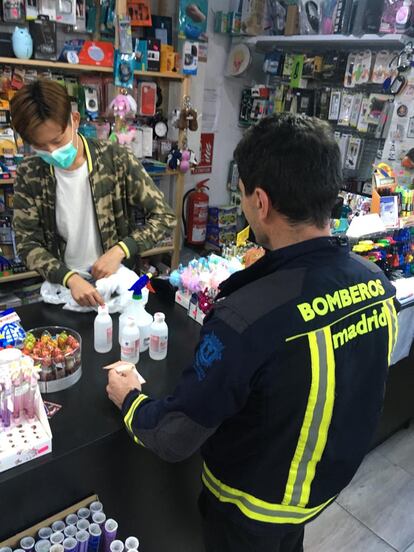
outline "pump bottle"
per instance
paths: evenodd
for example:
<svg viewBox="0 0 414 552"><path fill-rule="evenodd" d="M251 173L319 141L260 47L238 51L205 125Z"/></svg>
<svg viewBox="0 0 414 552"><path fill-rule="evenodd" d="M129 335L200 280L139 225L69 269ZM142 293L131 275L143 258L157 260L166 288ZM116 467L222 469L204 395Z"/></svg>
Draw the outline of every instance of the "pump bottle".
<svg viewBox="0 0 414 552"><path fill-rule="evenodd" d="M108 312L108 308L106 305L102 307L98 307L98 313L95 319L94 324L94 343L95 351L99 353L105 353L110 352L112 348L113 326L111 317Z"/></svg>
<svg viewBox="0 0 414 552"><path fill-rule="evenodd" d="M156 360L161 360L165 359L167 355L168 343L168 327L165 321L165 315L162 313L155 313L154 317L154 321L151 325L150 330L150 336L149 355L151 359Z"/></svg>

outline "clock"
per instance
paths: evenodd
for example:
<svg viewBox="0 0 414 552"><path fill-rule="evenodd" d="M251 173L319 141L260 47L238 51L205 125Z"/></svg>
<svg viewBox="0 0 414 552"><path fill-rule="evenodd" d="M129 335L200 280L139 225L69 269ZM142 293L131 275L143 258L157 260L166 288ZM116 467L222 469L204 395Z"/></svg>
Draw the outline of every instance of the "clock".
<svg viewBox="0 0 414 552"><path fill-rule="evenodd" d="M158 112L153 119L152 124L154 135L155 138L162 139L166 137L167 135L168 130L168 126L167 122L164 118L160 112Z"/></svg>

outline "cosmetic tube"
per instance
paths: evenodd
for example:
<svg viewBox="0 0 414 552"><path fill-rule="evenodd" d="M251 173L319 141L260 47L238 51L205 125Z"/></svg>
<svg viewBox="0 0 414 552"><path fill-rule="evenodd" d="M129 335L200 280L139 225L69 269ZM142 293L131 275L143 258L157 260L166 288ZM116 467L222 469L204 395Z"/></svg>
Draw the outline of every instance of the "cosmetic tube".
<svg viewBox="0 0 414 552"><path fill-rule="evenodd" d="M66 525L70 526L71 525L76 525L78 521L78 516L75 514L69 514L65 519L65 521Z"/></svg>
<svg viewBox="0 0 414 552"><path fill-rule="evenodd" d="M78 531L88 531L90 524L90 522L86 519L82 518L84 519L80 519L77 523L77 527Z"/></svg>
<svg viewBox="0 0 414 552"><path fill-rule="evenodd" d="M105 523L103 533L103 543L102 552L110 552L110 545L116 538L118 527L118 523L112 519L108 519Z"/></svg>
<svg viewBox="0 0 414 552"><path fill-rule="evenodd" d="M84 519L88 519L90 516L90 512L89 508L87 508L83 507L78 510L77 513L79 520Z"/></svg>
<svg viewBox="0 0 414 552"><path fill-rule="evenodd" d="M95 501L90 504L89 508L92 515L96 512L102 512L103 510L103 505L102 503L98 501Z"/></svg>
<svg viewBox="0 0 414 552"><path fill-rule="evenodd" d="M34 550L35 542L34 538L29 536L25 537L20 540L20 547L26 552L31 552Z"/></svg>
<svg viewBox="0 0 414 552"><path fill-rule="evenodd" d="M68 537L70 538L67 538L63 541L63 545L65 552L77 552L78 544L77 540L74 538Z"/></svg>
<svg viewBox="0 0 414 552"><path fill-rule="evenodd" d="M106 519L106 515L102 512L94 512L92 516L92 521L100 527L101 531L103 531L104 526Z"/></svg>
<svg viewBox="0 0 414 552"><path fill-rule="evenodd" d="M139 545L139 541L136 537L130 536L132 537L128 537L125 542L125 548L127 551L135 549L138 549Z"/></svg>
<svg viewBox="0 0 414 552"><path fill-rule="evenodd" d="M0 552L13 552L12 548L8 547L2 547L1 549L0 547Z"/></svg>
<svg viewBox="0 0 414 552"><path fill-rule="evenodd" d="M58 521L53 522L51 527L52 527L53 532L63 532L63 531L66 526L66 525L62 520L58 520Z"/></svg>
<svg viewBox="0 0 414 552"><path fill-rule="evenodd" d="M122 541L118 540L115 540L111 543L110 548L110 552L123 552L124 548L124 544Z"/></svg>
<svg viewBox="0 0 414 552"><path fill-rule="evenodd" d="M62 544L64 539L64 535L62 532L58 531L57 531L53 533L50 538L50 543L51 541L52 545L57 544Z"/></svg>
<svg viewBox="0 0 414 552"><path fill-rule="evenodd" d="M56 544L52 545L49 552L64 552L64 549L62 544Z"/></svg>
<svg viewBox="0 0 414 552"><path fill-rule="evenodd" d="M96 552L99 550L99 546L102 532L98 524L92 523L89 527L89 533L90 535L88 545L88 552Z"/></svg>
<svg viewBox="0 0 414 552"><path fill-rule="evenodd" d="M73 538L75 537L78 530L76 526L77 525L68 525L64 530L64 536L67 538Z"/></svg>
<svg viewBox="0 0 414 552"><path fill-rule="evenodd" d="M88 531L82 530L78 531L76 535L76 539L78 543L78 552L87 552L89 539L90 536Z"/></svg>
<svg viewBox="0 0 414 552"><path fill-rule="evenodd" d="M50 539L50 537L53 533L53 530L49 527L42 527L38 532L38 538L42 540L45 539Z"/></svg>
<svg viewBox="0 0 414 552"><path fill-rule="evenodd" d="M49 552L52 545L51 544L49 540L43 539L41 540L39 540L35 545L35 552Z"/></svg>

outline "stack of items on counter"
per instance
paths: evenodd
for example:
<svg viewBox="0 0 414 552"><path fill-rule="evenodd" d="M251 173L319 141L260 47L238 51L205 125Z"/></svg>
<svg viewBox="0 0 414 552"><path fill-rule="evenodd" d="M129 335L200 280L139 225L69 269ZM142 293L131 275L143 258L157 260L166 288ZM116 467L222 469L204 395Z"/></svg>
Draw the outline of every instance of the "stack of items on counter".
<svg viewBox="0 0 414 552"><path fill-rule="evenodd" d="M52 451L52 436L38 385L38 369L31 358L22 354L18 348L7 348L0 351L0 472L43 455Z"/></svg>
<svg viewBox="0 0 414 552"><path fill-rule="evenodd" d="M252 244L247 244L242 246L230 245L223 248L223 257L212 253L210 256L192 260L187 266L181 266L170 274L170 284L178 289L175 295L176 302L187 310L188 315L201 325L207 313L211 310L214 300L218 293L220 284L234 273L251 265L264 254L264 250Z"/></svg>
<svg viewBox="0 0 414 552"><path fill-rule="evenodd" d="M26 535L19 539L13 546L9 545L0 548L1 552L58 552L124 552L139 552L139 539L134 536L128 537L125 541L117 539L118 533L118 522L114 519L106 517L102 502L95 500L87 506L83 506L65 516L64 519L57 519L35 530L28 530ZM5 542L8 544L14 539Z"/></svg>

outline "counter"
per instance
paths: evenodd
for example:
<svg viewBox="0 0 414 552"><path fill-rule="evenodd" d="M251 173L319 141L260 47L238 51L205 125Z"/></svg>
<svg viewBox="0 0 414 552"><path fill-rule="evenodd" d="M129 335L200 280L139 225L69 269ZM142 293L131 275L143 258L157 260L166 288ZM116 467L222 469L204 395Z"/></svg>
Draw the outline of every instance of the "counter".
<svg viewBox="0 0 414 552"><path fill-rule="evenodd" d="M160 460L150 452L134 444L125 431L119 411L106 396L107 373L100 367L119 359L118 332L118 315L114 315L114 346L112 352L104 355L95 353L93 349L93 326L94 314L73 313L51 305L38 304L17 309L25 329L46 325L62 325L76 330L82 335L82 379L71 388L58 393L45 395L45 399L62 405L62 409L50 420L53 437L53 453L0 474L0 541L30 526L94 493L103 501L107 514L119 521L121 536L136 535L142 543L142 549L148 552L170 551L195 552L202 550L196 501L200 489L201 458L197 455L181 464L169 464ZM188 317L180 306L161 304L157 297L151 296L149 312L161 311L165 313L170 332L168 357L163 361L153 362L145 352L140 359L139 370L147 381L146 391L150 396L161 397L172 391L182 371L191 358L201 327Z"/></svg>
<svg viewBox="0 0 414 552"><path fill-rule="evenodd" d="M94 493L98 493L108 515L119 521L121 538L136 534L146 552L202 552L198 514L196 503L201 484L200 479L201 460L198 454L180 464L167 464L145 449L134 444L124 429L119 411L106 397L107 374L100 367L119 359L119 348L117 344L118 316L114 315L114 347L111 353L100 355L93 351L93 326L94 314L75 314L50 305L39 304L18 309L25 329L46 325L61 325L75 329L81 334L83 341L82 363L83 375L80 381L70 389L45 396L46 400L61 404L62 408L50 421L53 434L53 453L0 474L0 541L9 536L32 525ZM153 313L159 310L165 312L170 332L168 359L159 362L151 361L145 352L140 359L139 370L147 381L145 392L154 397L161 397L172 391L183 369L190 360L199 335L200 326L188 317L184 309L174 304L167 305L151 295L148 311ZM414 415L414 349L411 355L391 367L382 420L372 446L381 442L405 423Z"/></svg>

